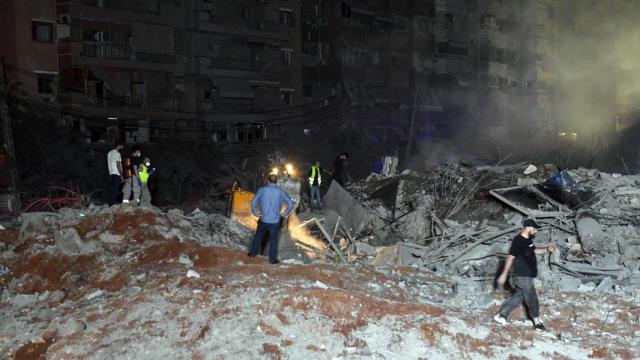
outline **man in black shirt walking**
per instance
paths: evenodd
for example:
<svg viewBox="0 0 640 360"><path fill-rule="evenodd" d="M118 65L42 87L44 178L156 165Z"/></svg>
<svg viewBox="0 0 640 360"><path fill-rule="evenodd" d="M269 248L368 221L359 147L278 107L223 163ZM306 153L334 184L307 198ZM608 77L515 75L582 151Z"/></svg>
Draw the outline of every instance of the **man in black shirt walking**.
<svg viewBox="0 0 640 360"><path fill-rule="evenodd" d="M524 301L527 307L529 314L533 320L535 329L544 332L545 328L539 317L539 306L537 294L532 280L538 275L536 254L544 254L556 251L556 247L550 246L543 248L536 248L532 241L540 227L533 219L526 219L523 224L523 228L519 235L514 238L508 255L505 262L504 270L497 279L497 284L502 287L506 282L510 270L513 269L511 280L511 284L515 291L512 296L505 304L498 314L494 315L494 320L503 325L508 323L507 320L510 313Z"/></svg>

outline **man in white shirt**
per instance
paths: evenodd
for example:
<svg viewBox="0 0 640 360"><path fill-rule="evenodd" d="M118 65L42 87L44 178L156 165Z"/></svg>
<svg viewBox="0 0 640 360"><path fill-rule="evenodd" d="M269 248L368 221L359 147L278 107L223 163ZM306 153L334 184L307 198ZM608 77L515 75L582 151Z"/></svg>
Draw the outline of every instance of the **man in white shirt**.
<svg viewBox="0 0 640 360"><path fill-rule="evenodd" d="M125 147L121 144L117 144L115 148L108 153L107 158L108 167L110 178L110 189L109 206L113 205L117 203L118 197L120 190L120 186L123 180L123 172L121 155L120 153Z"/></svg>

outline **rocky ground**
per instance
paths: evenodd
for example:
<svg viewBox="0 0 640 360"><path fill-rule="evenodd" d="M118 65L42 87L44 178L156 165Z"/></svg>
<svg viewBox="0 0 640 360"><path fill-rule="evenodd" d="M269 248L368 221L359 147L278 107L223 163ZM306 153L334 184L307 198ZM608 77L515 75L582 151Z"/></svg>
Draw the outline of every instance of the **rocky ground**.
<svg viewBox="0 0 640 360"><path fill-rule="evenodd" d="M455 276L444 276L411 267L387 266L374 267L361 263L338 265L316 258L310 265L294 259L272 266L263 258L248 258L243 247L249 233L227 220L201 214L197 216L116 207L111 209L98 208L31 215L0 232L3 293L0 300L0 352L6 359L420 359L640 359L640 299L638 290L618 287L610 294L571 292L548 288L540 288L541 309L550 337L534 332L530 323L522 320L505 327L496 324L490 319L509 294L494 292L491 283ZM525 318L520 309L513 318ZM206 217L208 226L198 226Z"/></svg>

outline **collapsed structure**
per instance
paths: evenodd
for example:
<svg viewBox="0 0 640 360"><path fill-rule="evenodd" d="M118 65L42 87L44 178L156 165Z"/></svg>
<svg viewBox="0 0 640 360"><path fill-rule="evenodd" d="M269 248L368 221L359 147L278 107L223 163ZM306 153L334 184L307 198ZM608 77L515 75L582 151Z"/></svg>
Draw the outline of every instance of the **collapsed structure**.
<svg viewBox="0 0 640 360"><path fill-rule="evenodd" d="M373 175L344 189L333 182L326 195L323 212L300 212L287 229L295 248L281 252L283 262L279 267L246 256L246 247L253 234L248 227L224 215L193 211L87 205L50 212L23 213L19 219L5 220L0 235L0 268L2 321L0 327L0 350L10 358L156 358L160 357L223 358L359 358L379 356L394 358L470 356L474 358L552 357L630 359L637 356L640 315L638 301L640 178L582 169L568 171L557 177L555 167L522 164L470 167L450 164L419 173L410 170L397 175L390 160L381 175ZM488 322L506 295L490 292L501 260L524 217L534 217L545 226L536 242L556 244L560 251L540 260L541 289L553 339L532 334L525 323L517 323L506 331ZM604 335L607 347L599 342Z"/></svg>
<svg viewBox="0 0 640 360"><path fill-rule="evenodd" d="M548 286L571 290L584 290L613 291L614 286L637 286L640 261L638 217L640 213L640 176L602 173L592 169L563 170L556 176L557 168L551 165L537 167L522 163L514 165L500 165L475 168L453 165L437 167L423 173L407 171L395 176L372 176L348 188L353 197L333 183L327 195L327 206L341 215L347 223L357 221L355 245L391 245L392 249L378 248L373 264L389 263L412 266L440 273L458 274L491 281L497 276L501 257L506 256L511 239L521 227L523 218L534 218L546 227L535 242L555 245L561 250L546 259L539 278ZM556 183L560 176L564 182Z"/></svg>

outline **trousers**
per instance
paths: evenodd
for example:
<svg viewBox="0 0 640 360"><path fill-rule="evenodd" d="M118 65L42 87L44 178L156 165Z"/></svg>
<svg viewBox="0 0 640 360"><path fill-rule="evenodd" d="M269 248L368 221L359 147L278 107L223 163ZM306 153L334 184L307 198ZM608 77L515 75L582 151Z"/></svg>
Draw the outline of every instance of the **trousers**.
<svg viewBox="0 0 640 360"><path fill-rule="evenodd" d="M321 208L322 199L321 196L320 188L317 184L316 186L311 186L310 189L310 203L312 210L314 207L314 200L317 200L317 209Z"/></svg>
<svg viewBox="0 0 640 360"><path fill-rule="evenodd" d="M539 318L539 304L536 290L534 286L532 277L512 276L511 279L511 285L515 290L513 294L500 311L500 313L504 318L508 318L509 314L524 301L529 313L532 318Z"/></svg>
<svg viewBox="0 0 640 360"><path fill-rule="evenodd" d="M109 205L111 206L117 203L118 202L118 198L120 191L120 187L122 180L120 175L112 175L114 174L110 175L110 186Z"/></svg>
<svg viewBox="0 0 640 360"><path fill-rule="evenodd" d="M259 253L261 244L265 234L268 232L269 236L269 261L273 263L273 262L277 261L278 249L278 236L280 225L279 223L272 224L263 222L259 220L254 238L252 242L250 252L249 251L250 256L255 256Z"/></svg>
<svg viewBox="0 0 640 360"><path fill-rule="evenodd" d="M141 188L138 177L134 175L124 180L123 197L123 203L128 203L131 197L131 193L133 192L133 200L136 204L139 201Z"/></svg>
<svg viewBox="0 0 640 360"><path fill-rule="evenodd" d="M150 206L152 198L148 187L148 183L142 183L140 191L140 206Z"/></svg>

